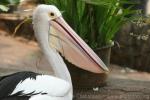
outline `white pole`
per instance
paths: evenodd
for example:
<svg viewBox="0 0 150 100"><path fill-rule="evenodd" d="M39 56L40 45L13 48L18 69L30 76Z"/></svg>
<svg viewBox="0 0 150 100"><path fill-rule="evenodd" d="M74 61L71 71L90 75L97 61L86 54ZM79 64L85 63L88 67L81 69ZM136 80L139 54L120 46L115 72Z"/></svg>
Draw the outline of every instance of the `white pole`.
<svg viewBox="0 0 150 100"><path fill-rule="evenodd" d="M146 9L146 15L150 15L150 0L147 0Z"/></svg>

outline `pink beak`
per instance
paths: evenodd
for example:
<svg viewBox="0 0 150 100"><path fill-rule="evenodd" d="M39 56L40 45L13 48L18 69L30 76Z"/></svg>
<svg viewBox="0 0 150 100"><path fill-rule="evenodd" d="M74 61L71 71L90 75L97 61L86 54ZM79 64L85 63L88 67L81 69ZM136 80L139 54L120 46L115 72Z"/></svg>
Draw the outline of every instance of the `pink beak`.
<svg viewBox="0 0 150 100"><path fill-rule="evenodd" d="M64 56L67 60L73 64L74 64L78 67L91 72L98 73L104 73L109 71L105 64L103 62L94 52L77 34L76 33L65 21L62 17L60 17L50 21L50 32L51 34L49 38L50 38L49 40L50 44L52 44L54 48Z"/></svg>

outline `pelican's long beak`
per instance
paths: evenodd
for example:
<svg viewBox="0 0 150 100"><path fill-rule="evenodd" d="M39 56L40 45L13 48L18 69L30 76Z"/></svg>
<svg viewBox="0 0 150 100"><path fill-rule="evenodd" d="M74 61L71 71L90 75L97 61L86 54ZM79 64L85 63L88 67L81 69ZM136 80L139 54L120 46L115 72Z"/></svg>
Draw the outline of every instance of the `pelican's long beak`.
<svg viewBox="0 0 150 100"><path fill-rule="evenodd" d="M109 71L105 64L103 62L94 52L77 34L76 33L65 21L62 17L60 17L50 21L50 30L49 41L50 45L58 51L70 62L74 64L78 67L91 72L98 73L104 73Z"/></svg>

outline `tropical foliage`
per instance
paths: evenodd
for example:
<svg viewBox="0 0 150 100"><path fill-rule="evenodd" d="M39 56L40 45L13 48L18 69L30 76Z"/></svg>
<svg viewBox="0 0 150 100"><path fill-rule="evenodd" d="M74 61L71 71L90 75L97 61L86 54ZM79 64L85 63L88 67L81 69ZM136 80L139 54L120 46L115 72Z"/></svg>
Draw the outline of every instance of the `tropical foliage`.
<svg viewBox="0 0 150 100"><path fill-rule="evenodd" d="M114 42L112 42L117 32L123 24L127 21L132 19L132 17L130 17L130 15L136 13L136 11L131 9L132 7L129 6L129 7L124 8L123 6L126 4L136 4L127 0L38 0L42 3L48 4L55 5L61 10L63 15L65 19L80 36L93 48L97 48L108 45L110 45ZM15 0L18 1L20 0Z"/></svg>
<svg viewBox="0 0 150 100"><path fill-rule="evenodd" d="M46 4L53 4L55 5L64 12L63 15L67 21L74 29L90 46L94 48L103 46L107 45L111 43L115 35L119 29L123 24L125 22L130 18L128 15L135 13L135 11L130 9L132 8L131 7L123 8L123 5L125 4L129 4L133 3L128 1L128 0L44 0ZM126 15L127 16L129 17L127 19Z"/></svg>
<svg viewBox="0 0 150 100"><path fill-rule="evenodd" d="M124 8L122 7L124 6L122 5L132 3L127 0L45 0L43 1L47 4L53 4L55 5L64 12L63 15L67 21L74 29L90 46L94 48L104 46L110 44L111 44L112 41L115 35L119 29L123 24L126 21L131 18L128 15L135 13L135 11L130 9L132 8L130 7ZM128 17L128 18L126 17L127 15Z"/></svg>
<svg viewBox="0 0 150 100"><path fill-rule="evenodd" d="M1 0L0 3L0 10L6 12L10 9L9 8L8 6L10 5L14 5L19 3L21 1L19 0Z"/></svg>

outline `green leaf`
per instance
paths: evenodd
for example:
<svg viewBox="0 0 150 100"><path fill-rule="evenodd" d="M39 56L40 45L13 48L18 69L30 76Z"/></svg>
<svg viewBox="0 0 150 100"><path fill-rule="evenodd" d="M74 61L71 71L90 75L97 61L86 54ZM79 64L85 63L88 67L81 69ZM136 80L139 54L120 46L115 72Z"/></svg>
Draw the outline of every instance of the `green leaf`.
<svg viewBox="0 0 150 100"><path fill-rule="evenodd" d="M1 0L0 3L2 5L4 5L15 4L19 4L20 0Z"/></svg>
<svg viewBox="0 0 150 100"><path fill-rule="evenodd" d="M5 11L3 12L7 12L9 9L7 6L1 5L0 6L0 10Z"/></svg>
<svg viewBox="0 0 150 100"><path fill-rule="evenodd" d="M132 10L132 6L127 8L124 8L123 5L126 4L136 4L136 2L132 2L128 0L43 0L47 3L45 4L51 4L55 5L62 11L64 11L63 16L68 23L90 46L94 48L96 47L100 47L108 44L112 40L113 40L117 32L120 28L127 20L131 20L133 19L132 16L131 16L128 15L135 14L137 12L134 10ZM120 14L117 13L121 10L122 10L122 13ZM125 17L128 16L129 16L129 17Z"/></svg>
<svg viewBox="0 0 150 100"><path fill-rule="evenodd" d="M8 4L15 4L13 5L19 4L20 0L6 0L10 3Z"/></svg>

